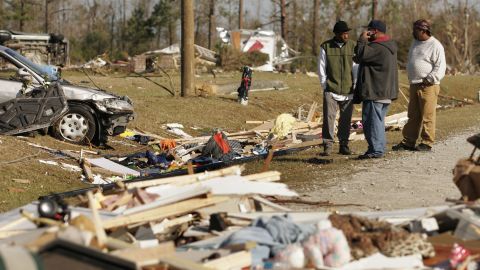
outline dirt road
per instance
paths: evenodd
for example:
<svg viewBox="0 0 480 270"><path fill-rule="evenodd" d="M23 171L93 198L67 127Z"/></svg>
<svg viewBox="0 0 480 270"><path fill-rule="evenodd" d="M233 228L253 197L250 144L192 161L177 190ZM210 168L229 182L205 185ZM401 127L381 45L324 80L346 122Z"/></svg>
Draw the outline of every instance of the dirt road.
<svg viewBox="0 0 480 270"><path fill-rule="evenodd" d="M472 145L466 142L466 138L478 133L479 127L464 131L444 141L438 142L434 145L433 151L429 153L419 152L390 152L385 159L366 161L358 161L352 170L352 174L331 180L331 185L313 190L298 190L307 200L329 201L340 204L351 203L365 205L361 206L335 207L340 210L386 210L440 205L445 204L445 198L460 199L460 193L452 181L452 171L458 159L468 157L473 149Z"/></svg>

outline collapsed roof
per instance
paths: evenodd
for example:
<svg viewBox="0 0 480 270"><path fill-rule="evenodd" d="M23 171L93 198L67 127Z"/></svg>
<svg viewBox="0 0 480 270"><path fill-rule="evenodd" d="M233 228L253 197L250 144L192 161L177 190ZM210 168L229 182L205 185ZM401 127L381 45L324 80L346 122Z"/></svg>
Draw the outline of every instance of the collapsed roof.
<svg viewBox="0 0 480 270"><path fill-rule="evenodd" d="M222 28L217 28L220 37L223 42L231 45L235 48L244 52L259 51L268 55L270 59L264 65L257 67L253 67L254 70L267 71L274 71L276 65L288 64L296 58L294 57L300 53L290 48L283 38L273 31L267 30L252 30L242 29L229 31Z"/></svg>

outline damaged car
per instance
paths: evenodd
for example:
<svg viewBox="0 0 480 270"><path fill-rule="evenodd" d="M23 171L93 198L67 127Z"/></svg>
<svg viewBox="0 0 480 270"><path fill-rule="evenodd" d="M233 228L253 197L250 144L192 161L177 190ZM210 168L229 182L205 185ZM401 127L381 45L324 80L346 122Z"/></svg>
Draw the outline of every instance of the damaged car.
<svg viewBox="0 0 480 270"><path fill-rule="evenodd" d="M74 85L60 77L55 67L36 64L14 50L0 45L0 134L16 134L41 129L47 130L58 139L77 144L89 144L104 145L107 141L107 137L117 135L125 131L128 122L134 120L134 113L132 101L126 96L120 96L101 90Z"/></svg>

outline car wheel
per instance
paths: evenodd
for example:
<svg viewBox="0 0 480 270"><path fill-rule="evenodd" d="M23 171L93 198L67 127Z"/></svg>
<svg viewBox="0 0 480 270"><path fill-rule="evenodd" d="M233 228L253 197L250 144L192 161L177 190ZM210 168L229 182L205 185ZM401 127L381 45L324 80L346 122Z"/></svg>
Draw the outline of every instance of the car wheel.
<svg viewBox="0 0 480 270"><path fill-rule="evenodd" d="M54 124L53 129L53 134L56 138L61 140L66 141L77 144L87 144L91 142L95 134L96 130L95 118L91 112L85 106L79 105L69 105L69 108L66 114L65 114Z"/></svg>

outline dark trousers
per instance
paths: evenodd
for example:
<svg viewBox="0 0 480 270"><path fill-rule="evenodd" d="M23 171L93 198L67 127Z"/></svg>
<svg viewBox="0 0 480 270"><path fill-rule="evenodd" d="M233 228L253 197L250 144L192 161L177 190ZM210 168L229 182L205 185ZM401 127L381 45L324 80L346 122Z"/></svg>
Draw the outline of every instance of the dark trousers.
<svg viewBox="0 0 480 270"><path fill-rule="evenodd" d="M390 104L386 103L381 103L368 100L364 100L362 106L362 118L364 134L366 139L368 143L368 149L366 154L384 155L386 147L385 124L385 117L387 113Z"/></svg>
<svg viewBox="0 0 480 270"><path fill-rule="evenodd" d="M338 130L337 135L340 145L348 145L348 140L350 135L351 123L353 108L353 104L352 100L340 101L336 101L332 96L331 92L324 92L323 99L323 121L322 134L323 140L326 145L332 145L334 141L334 132L337 110L340 110L340 117L338 123Z"/></svg>

